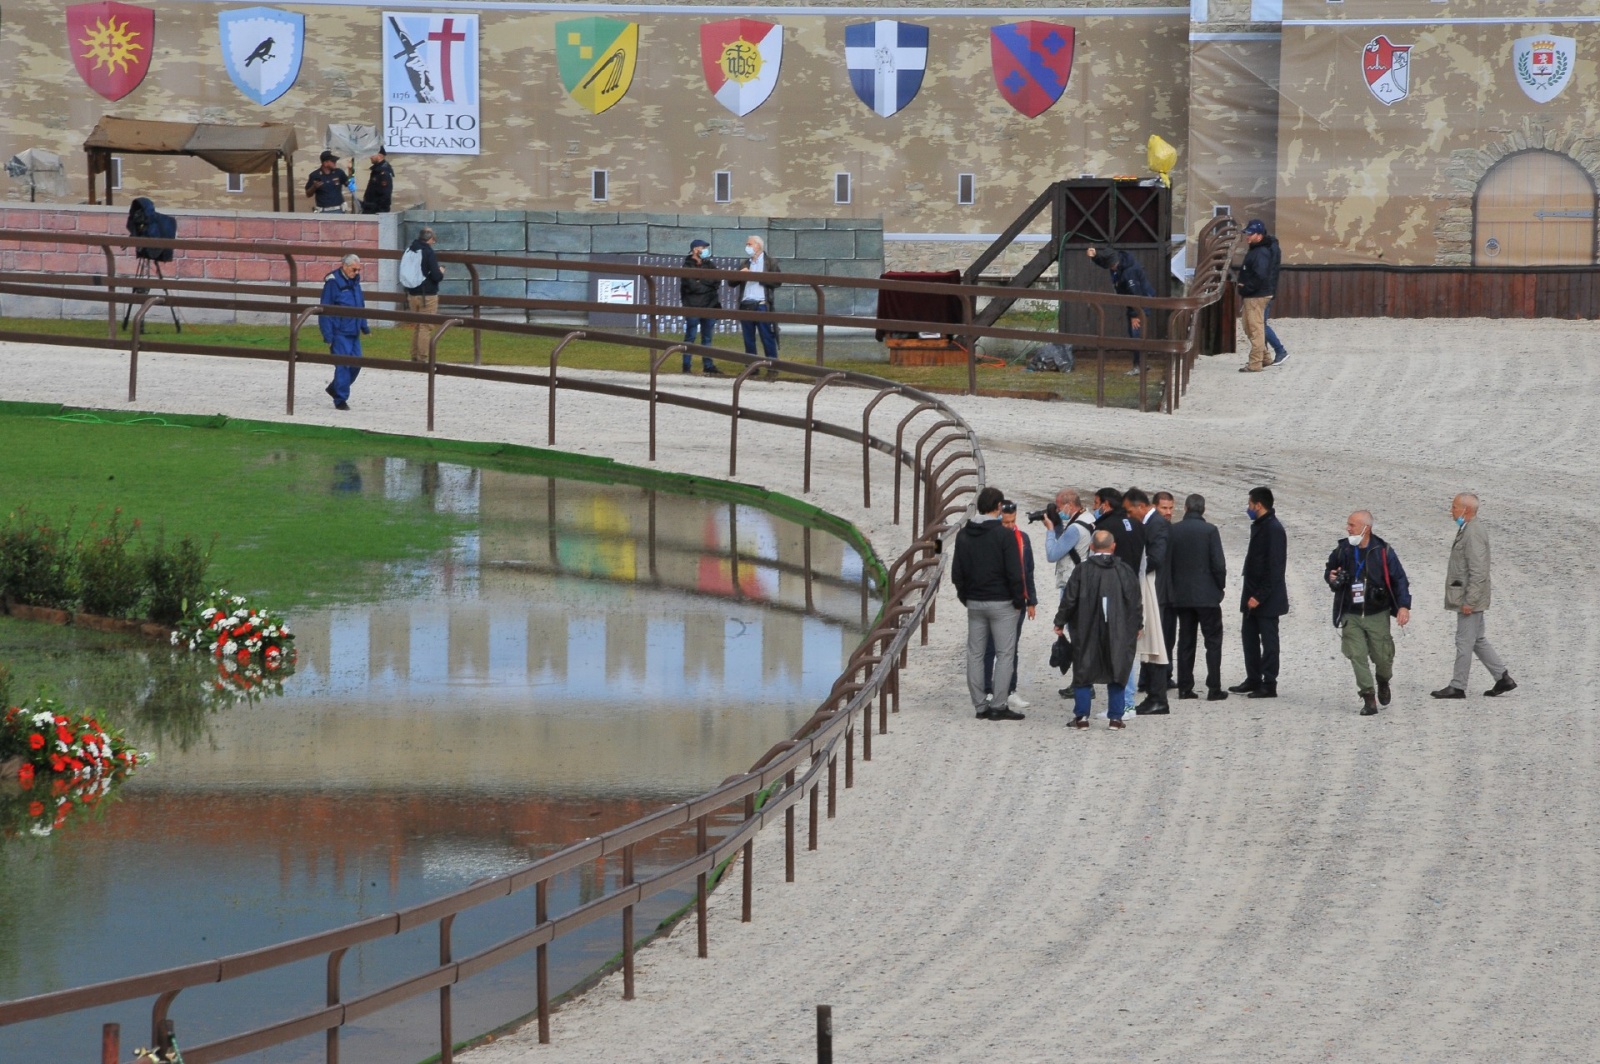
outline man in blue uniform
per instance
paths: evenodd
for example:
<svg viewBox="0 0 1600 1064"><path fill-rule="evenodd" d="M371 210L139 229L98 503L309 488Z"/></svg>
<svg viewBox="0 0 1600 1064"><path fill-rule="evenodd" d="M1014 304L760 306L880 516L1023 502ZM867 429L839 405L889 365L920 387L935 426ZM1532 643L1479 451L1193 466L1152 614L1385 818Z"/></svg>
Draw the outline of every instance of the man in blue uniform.
<svg viewBox="0 0 1600 1064"><path fill-rule="evenodd" d="M305 187L305 197L314 199L314 211L320 213L343 213L346 187L350 177L345 171L337 166L338 157L331 151L324 151L320 157L320 166L308 176Z"/></svg>
<svg viewBox="0 0 1600 1064"><path fill-rule="evenodd" d="M325 306L365 308L364 294L360 282L362 264L359 255L348 254L343 259L340 267L326 276L320 302ZM360 336L371 332L364 317L322 315L319 319L322 335L332 354L362 357ZM338 410L349 410L348 402L350 386L359 374L359 365L340 365L335 368L334 380L325 388Z"/></svg>

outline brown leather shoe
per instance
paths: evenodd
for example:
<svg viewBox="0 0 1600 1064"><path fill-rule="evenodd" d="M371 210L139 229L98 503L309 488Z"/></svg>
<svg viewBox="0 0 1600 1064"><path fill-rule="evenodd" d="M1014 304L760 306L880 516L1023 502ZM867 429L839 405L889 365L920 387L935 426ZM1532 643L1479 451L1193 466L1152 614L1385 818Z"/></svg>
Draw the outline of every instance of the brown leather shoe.
<svg viewBox="0 0 1600 1064"><path fill-rule="evenodd" d="M1125 724L1123 720L1119 719L1116 719L1108 721L1108 728L1115 730L1121 730L1125 729Z"/></svg>

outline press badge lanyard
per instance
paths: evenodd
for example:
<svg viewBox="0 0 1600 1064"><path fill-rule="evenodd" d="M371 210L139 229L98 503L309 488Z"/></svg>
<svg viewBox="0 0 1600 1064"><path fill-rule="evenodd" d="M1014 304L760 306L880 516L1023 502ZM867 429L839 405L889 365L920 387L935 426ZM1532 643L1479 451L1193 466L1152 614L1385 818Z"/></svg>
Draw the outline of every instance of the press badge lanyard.
<svg viewBox="0 0 1600 1064"><path fill-rule="evenodd" d="M1352 603L1358 605L1364 604L1364 597L1365 587L1362 576L1367 556L1363 555L1361 548L1357 546L1353 548L1356 559L1353 578L1350 588Z"/></svg>

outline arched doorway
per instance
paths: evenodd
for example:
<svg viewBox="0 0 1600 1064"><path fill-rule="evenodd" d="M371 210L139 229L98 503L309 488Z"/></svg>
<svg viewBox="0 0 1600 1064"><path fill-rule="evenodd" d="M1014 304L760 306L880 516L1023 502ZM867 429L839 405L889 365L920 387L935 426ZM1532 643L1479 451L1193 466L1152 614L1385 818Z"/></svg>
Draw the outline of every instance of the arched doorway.
<svg viewBox="0 0 1600 1064"><path fill-rule="evenodd" d="M1483 176L1474 199L1473 265L1516 266L1587 265L1595 263L1595 220L1596 190L1590 175L1572 158L1557 152L1535 149L1506 156Z"/></svg>

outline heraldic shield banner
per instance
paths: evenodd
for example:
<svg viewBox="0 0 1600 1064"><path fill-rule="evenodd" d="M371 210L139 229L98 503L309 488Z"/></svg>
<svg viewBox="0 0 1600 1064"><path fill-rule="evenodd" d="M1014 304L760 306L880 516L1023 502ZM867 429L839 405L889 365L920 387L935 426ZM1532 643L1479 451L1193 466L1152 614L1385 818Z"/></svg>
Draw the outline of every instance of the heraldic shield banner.
<svg viewBox="0 0 1600 1064"><path fill-rule="evenodd" d="M125 97L138 86L148 71L152 56L155 10L116 2L102 2L68 6L65 10L68 47L75 67L86 84L97 93L112 101Z"/></svg>
<svg viewBox="0 0 1600 1064"><path fill-rule="evenodd" d="M767 100L777 84L782 54L783 29L781 25L746 19L734 19L705 24L700 27L702 62L707 86L718 101L735 114L743 117Z"/></svg>
<svg viewBox="0 0 1600 1064"><path fill-rule="evenodd" d="M1363 49L1363 75L1370 91L1380 101L1389 107L1403 99L1409 94L1410 76L1409 53L1413 45L1395 45L1383 34L1371 40Z"/></svg>
<svg viewBox="0 0 1600 1064"><path fill-rule="evenodd" d="M478 50L478 17L474 14L439 15L439 14L382 13L383 53L383 145L390 151L432 154L480 154Z"/></svg>
<svg viewBox="0 0 1600 1064"><path fill-rule="evenodd" d="M1569 37L1548 35L1517 39L1513 46L1513 72L1519 86L1529 98L1540 104L1546 103L1558 96L1571 81L1576 57L1576 39Z"/></svg>
<svg viewBox="0 0 1600 1064"><path fill-rule="evenodd" d="M1015 109L1029 118L1037 117L1057 101L1065 90L1071 71L1076 31L1071 27L1042 21L1025 21L991 27L991 54L993 71L1000 94Z"/></svg>
<svg viewBox="0 0 1600 1064"><path fill-rule="evenodd" d="M873 21L845 26L846 63L852 87L859 98L880 116L889 117L908 105L920 89L927 63L929 32L926 27L890 20Z"/></svg>
<svg viewBox="0 0 1600 1064"><path fill-rule="evenodd" d="M220 45L227 72L240 91L257 104L266 106L278 99L292 87L298 77L304 52L304 15L268 7L254 7L221 12L218 16Z"/></svg>
<svg viewBox="0 0 1600 1064"><path fill-rule="evenodd" d="M573 99L592 113L599 114L622 100L631 85L638 55L638 24L617 19L593 17L556 22L556 52L559 74L564 87Z"/></svg>

